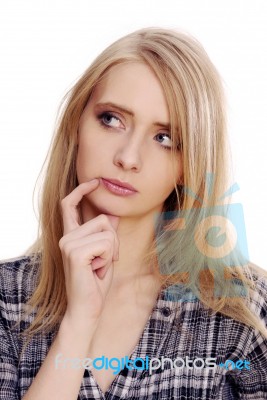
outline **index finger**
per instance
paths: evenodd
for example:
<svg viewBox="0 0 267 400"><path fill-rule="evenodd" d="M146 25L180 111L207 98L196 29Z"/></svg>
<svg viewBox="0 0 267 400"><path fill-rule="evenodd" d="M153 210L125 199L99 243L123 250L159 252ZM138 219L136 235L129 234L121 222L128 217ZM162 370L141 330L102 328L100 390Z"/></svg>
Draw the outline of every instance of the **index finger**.
<svg viewBox="0 0 267 400"><path fill-rule="evenodd" d="M63 222L64 230L64 235L70 232L80 226L79 221L79 215L77 207L80 202L85 194L87 194L91 192L97 188L99 184L99 179L94 179L90 181L82 183L78 186L68 195L61 201L62 213Z"/></svg>

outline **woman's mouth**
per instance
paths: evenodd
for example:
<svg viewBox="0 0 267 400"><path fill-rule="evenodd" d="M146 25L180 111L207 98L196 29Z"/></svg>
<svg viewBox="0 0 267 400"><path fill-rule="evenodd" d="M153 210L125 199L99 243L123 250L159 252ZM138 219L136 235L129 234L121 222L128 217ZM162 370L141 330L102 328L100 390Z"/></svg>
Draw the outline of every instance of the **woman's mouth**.
<svg viewBox="0 0 267 400"><path fill-rule="evenodd" d="M130 184L113 179L100 178L100 180L104 187L112 193L121 196L128 196L133 195L137 193L137 190L130 185Z"/></svg>

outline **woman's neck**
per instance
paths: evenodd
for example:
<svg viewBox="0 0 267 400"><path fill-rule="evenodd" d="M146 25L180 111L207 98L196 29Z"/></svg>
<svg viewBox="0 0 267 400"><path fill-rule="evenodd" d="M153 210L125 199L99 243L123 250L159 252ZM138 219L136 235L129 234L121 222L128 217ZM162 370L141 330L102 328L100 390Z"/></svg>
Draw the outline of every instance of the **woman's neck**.
<svg viewBox="0 0 267 400"><path fill-rule="evenodd" d="M146 256L154 237L154 228L153 221L148 217L144 217L137 220L132 219L120 218L120 222L117 231L120 244L119 251L119 260L114 263L114 278L123 278L132 277L138 275L146 275L151 273L149 264L144 262L144 257Z"/></svg>

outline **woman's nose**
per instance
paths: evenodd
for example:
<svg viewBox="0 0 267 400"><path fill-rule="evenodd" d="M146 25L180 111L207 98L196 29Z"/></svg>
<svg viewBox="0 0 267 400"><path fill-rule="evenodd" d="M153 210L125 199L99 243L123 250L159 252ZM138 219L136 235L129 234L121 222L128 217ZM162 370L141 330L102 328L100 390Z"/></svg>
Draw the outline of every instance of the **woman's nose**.
<svg viewBox="0 0 267 400"><path fill-rule="evenodd" d="M135 170L136 172L140 171L140 170L142 163L141 157L142 147L142 142L140 138L136 140L137 139L132 137L130 138L125 138L125 141L117 150L114 157L114 164L127 170Z"/></svg>

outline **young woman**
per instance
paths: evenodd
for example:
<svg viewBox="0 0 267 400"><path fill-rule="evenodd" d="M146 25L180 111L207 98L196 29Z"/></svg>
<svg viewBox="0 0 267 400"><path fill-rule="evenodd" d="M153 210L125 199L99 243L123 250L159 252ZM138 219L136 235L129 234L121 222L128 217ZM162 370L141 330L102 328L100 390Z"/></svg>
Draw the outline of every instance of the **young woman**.
<svg viewBox="0 0 267 400"><path fill-rule="evenodd" d="M225 200L229 184L225 102L220 77L201 45L190 35L165 29L149 28L134 32L113 43L95 60L70 92L62 113L49 155L42 195L39 238L24 256L1 263L0 271L1 299L0 306L0 363L0 400L166 399L267 399L267 273L248 261L241 251ZM219 237L216 232L217 227L223 230Z"/></svg>

